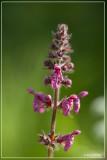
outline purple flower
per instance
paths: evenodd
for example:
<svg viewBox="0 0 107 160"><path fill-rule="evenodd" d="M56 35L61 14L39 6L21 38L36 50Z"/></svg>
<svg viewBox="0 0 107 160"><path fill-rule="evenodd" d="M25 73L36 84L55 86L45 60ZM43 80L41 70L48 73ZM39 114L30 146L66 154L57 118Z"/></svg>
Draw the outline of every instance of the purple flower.
<svg viewBox="0 0 107 160"><path fill-rule="evenodd" d="M54 90L55 89L59 88L63 79L62 72L61 71L61 67L59 65L55 65L54 67L54 71L50 78L51 86Z"/></svg>
<svg viewBox="0 0 107 160"><path fill-rule="evenodd" d="M69 134L63 136L59 136L57 139L57 142L61 144L64 144L64 150L67 151L71 146L72 148L73 141L74 143L74 138L75 136L80 134L82 132L79 130L75 130Z"/></svg>
<svg viewBox="0 0 107 160"><path fill-rule="evenodd" d="M73 99L69 99L68 97L68 99L64 98L60 105L61 105L62 110L64 115L66 116L69 115L71 110L72 110L73 104Z"/></svg>
<svg viewBox="0 0 107 160"><path fill-rule="evenodd" d="M51 101L51 96L49 95L45 95L42 93L36 93L33 89L29 88L31 89L28 89L28 92L33 95L34 95L33 107L35 112L38 112L43 113L45 111L46 107L45 106L49 107L50 105L51 107L52 99Z"/></svg>
<svg viewBox="0 0 107 160"><path fill-rule="evenodd" d="M69 115L71 110L73 109L71 108L74 108L74 112L77 113L79 112L80 108L80 98L81 98L88 95L88 92L87 91L83 91L78 94L80 95L76 95L76 94L69 96L71 97L65 98L61 101L60 106L62 109L63 113L65 116Z"/></svg>
<svg viewBox="0 0 107 160"><path fill-rule="evenodd" d="M74 112L78 113L80 109L80 98L82 98L88 95L88 92L86 91L81 91L77 97L78 98L74 98Z"/></svg>

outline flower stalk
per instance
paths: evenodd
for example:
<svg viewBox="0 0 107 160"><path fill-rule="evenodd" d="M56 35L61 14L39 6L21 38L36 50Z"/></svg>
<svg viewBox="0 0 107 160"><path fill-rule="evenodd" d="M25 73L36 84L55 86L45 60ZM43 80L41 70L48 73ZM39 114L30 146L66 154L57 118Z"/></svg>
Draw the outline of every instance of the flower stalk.
<svg viewBox="0 0 107 160"><path fill-rule="evenodd" d="M51 124L51 128L50 132L51 134L55 134L56 118L57 108L59 97L59 89L55 89L54 92L54 105L52 115Z"/></svg>
<svg viewBox="0 0 107 160"><path fill-rule="evenodd" d="M54 157L53 156L53 149L50 145L48 148L48 158Z"/></svg>
<svg viewBox="0 0 107 160"><path fill-rule="evenodd" d="M58 105L59 95L59 89L55 89L54 92L54 105L52 113L51 125L50 134L51 136L55 136L56 120L57 106ZM48 151L48 155L49 157L53 157L53 152L54 152L52 148L49 146Z"/></svg>
<svg viewBox="0 0 107 160"><path fill-rule="evenodd" d="M40 92L36 92L31 88L28 89L28 92L34 96L33 107L34 111L36 112L43 113L48 109L52 109L52 115L51 119L50 132L47 134L43 133L39 135L39 140L41 144L45 145L48 149L48 157L50 158L54 156L54 152L58 144L64 145L64 150L66 151L71 148L74 142L74 137L78 135L82 132L79 130L75 130L67 134L63 135L57 135L57 133L55 133L56 125L56 119L57 109L62 110L63 115L66 116L70 115L72 113L73 109L75 113L79 113L80 107L80 102L82 98L88 95L88 91L82 91L78 94L72 94L68 97L64 97L63 99L59 101L59 92L61 87L71 87L72 85L72 80L67 77L66 74L71 73L73 73L75 66L73 62L71 62L71 58L68 54L73 52L73 50L69 42L71 35L68 34L68 26L65 24L59 24L55 33L53 33L53 38L48 57L44 62L44 67L51 71L51 73L49 76L45 77L44 81L45 85L50 85L54 92L54 96L52 99L51 95L44 95L46 94Z"/></svg>

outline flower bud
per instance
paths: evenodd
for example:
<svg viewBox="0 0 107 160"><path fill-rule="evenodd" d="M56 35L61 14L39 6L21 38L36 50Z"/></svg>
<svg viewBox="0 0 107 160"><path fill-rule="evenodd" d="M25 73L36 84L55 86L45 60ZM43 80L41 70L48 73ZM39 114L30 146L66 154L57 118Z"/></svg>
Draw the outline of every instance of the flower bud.
<svg viewBox="0 0 107 160"><path fill-rule="evenodd" d="M67 62L71 62L71 57L67 55L65 55L62 57L63 61L69 63Z"/></svg>
<svg viewBox="0 0 107 160"><path fill-rule="evenodd" d="M50 77L46 77L44 80L44 84L47 85L51 83L51 81Z"/></svg>
<svg viewBox="0 0 107 160"><path fill-rule="evenodd" d="M35 95L35 91L31 88L29 88L27 89L28 93L29 93L33 95Z"/></svg>
<svg viewBox="0 0 107 160"><path fill-rule="evenodd" d="M66 87L71 87L72 83L72 80L68 79L69 78L64 78L62 82L62 84Z"/></svg>
<svg viewBox="0 0 107 160"><path fill-rule="evenodd" d="M79 130L75 130L70 134L74 136L77 135L81 134L81 131Z"/></svg>
<svg viewBox="0 0 107 160"><path fill-rule="evenodd" d="M54 65L51 60L45 60L44 62L44 66L48 68L49 69L53 69L54 67Z"/></svg>
<svg viewBox="0 0 107 160"><path fill-rule="evenodd" d="M78 96L81 98L87 96L88 94L88 92L86 91L81 91Z"/></svg>
<svg viewBox="0 0 107 160"><path fill-rule="evenodd" d="M64 64L61 68L62 68L62 71L68 72L73 71L74 67L74 63L68 63Z"/></svg>

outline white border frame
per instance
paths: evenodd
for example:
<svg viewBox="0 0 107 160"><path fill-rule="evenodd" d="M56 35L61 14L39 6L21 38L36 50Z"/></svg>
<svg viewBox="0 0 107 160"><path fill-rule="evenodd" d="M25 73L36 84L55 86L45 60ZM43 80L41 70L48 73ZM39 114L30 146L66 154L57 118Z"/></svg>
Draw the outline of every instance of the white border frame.
<svg viewBox="0 0 107 160"><path fill-rule="evenodd" d="M104 98L105 100L105 1L1 1L1 156L0 158L3 159L14 159L14 158L18 159L22 159L26 158L27 159L35 159L39 158L40 159L49 158L47 157L3 157L2 154L2 4L5 3L103 3L104 5ZM105 133L104 135L104 157L99 157L101 156L95 157L87 157L89 156L85 157L53 157L55 160L56 158L60 159L64 158L68 159L72 158L79 159L92 159L90 158L97 159L95 158L99 159L106 158L105 155ZM106 125L105 120L105 114L106 110L104 110L104 125ZM104 129L104 134L105 132L105 130L106 126ZM105 101L104 100L104 105L105 105Z"/></svg>

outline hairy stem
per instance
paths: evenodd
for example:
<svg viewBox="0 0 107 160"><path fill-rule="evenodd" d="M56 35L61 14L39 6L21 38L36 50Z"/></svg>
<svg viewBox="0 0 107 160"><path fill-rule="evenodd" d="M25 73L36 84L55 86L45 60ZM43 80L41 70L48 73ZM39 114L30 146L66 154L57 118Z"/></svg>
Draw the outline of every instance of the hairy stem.
<svg viewBox="0 0 107 160"><path fill-rule="evenodd" d="M52 114L51 125L50 133L53 137L55 135L56 121L57 105L59 104L57 104L59 99L59 89L55 89L54 92L54 105ZM53 157L53 150L50 146L48 149L48 157Z"/></svg>

